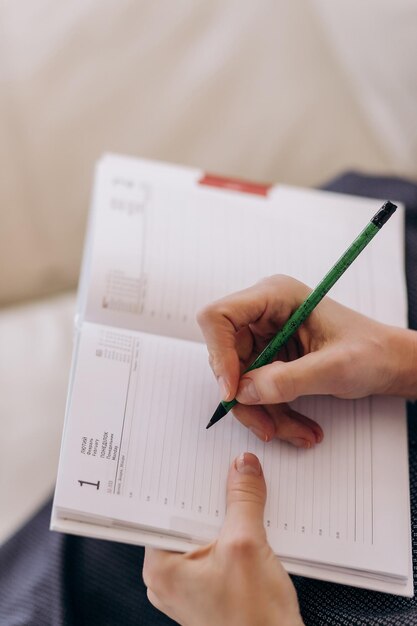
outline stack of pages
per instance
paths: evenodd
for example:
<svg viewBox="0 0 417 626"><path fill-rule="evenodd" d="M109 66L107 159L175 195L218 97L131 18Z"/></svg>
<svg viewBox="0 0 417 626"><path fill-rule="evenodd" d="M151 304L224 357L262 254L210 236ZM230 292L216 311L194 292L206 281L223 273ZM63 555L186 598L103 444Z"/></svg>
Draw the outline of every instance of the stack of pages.
<svg viewBox="0 0 417 626"><path fill-rule="evenodd" d="M204 175L201 171L106 154L98 163L80 286L73 363L51 527L55 530L130 543L187 551L216 537L225 513L225 482L231 460L243 451L253 451L261 460L268 488L265 522L270 544L289 572L407 596L412 595L407 437L405 407L402 399L373 397L350 402L322 396L299 399L294 406L323 426L324 442L307 451L278 441L262 443L229 414L209 431L205 427L219 401L217 386L208 364L207 350L194 317L197 310L210 301L250 285L268 274L287 273L314 287L376 212L382 202L330 193L277 186L252 185ZM403 264L403 212L401 208L333 288L330 297L384 323L406 325L406 297Z"/></svg>

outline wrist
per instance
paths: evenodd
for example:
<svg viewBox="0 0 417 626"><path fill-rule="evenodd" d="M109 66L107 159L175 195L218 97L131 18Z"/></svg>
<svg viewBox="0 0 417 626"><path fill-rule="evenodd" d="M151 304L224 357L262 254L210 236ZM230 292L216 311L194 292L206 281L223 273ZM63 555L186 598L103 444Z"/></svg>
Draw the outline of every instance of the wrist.
<svg viewBox="0 0 417 626"><path fill-rule="evenodd" d="M267 615L259 616L259 619L252 620L248 622L248 626L270 626L304 626L304 623L301 617L299 610L290 610L286 611L281 608L277 611L269 610ZM240 626L247 623L239 621Z"/></svg>
<svg viewBox="0 0 417 626"><path fill-rule="evenodd" d="M389 357L391 361L390 365L391 369L391 383L386 393L390 395L400 396L410 400L417 400L417 332L412 330L391 327L391 331Z"/></svg>

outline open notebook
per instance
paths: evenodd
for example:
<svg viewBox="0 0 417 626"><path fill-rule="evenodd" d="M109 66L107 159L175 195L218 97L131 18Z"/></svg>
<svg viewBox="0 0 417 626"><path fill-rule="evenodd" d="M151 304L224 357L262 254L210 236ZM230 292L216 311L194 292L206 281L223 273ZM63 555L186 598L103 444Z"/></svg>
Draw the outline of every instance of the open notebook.
<svg viewBox="0 0 417 626"><path fill-rule="evenodd" d="M242 187L204 178L202 171L108 155L98 163L80 287L72 371L51 527L56 530L131 543L186 551L215 537L225 514L225 480L231 460L243 451L253 451L261 459L268 488L265 522L270 543L290 572L405 595L412 595L407 440L405 406L400 399L374 397L352 402L320 397L301 398L297 403L302 411L320 423L325 433L324 441L311 450L297 449L279 441L263 444L229 415L209 431L204 428L218 403L218 389L207 363L207 352L195 320L195 311L207 302L248 285L271 273L286 273L314 286L371 218L382 202L330 193L286 187ZM406 318L405 282L403 272L403 212L401 208L335 286L330 295L345 304L389 324L404 325Z"/></svg>

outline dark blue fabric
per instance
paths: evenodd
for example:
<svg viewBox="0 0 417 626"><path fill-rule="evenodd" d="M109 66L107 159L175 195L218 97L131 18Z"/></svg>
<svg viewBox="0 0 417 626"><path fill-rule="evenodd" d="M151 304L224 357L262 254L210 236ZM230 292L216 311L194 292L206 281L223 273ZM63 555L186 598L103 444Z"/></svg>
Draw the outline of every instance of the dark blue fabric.
<svg viewBox="0 0 417 626"><path fill-rule="evenodd" d="M415 598L409 599L303 578L293 577L298 594L303 618L307 625L315 626L336 625L368 626L377 625L409 625L417 624L417 604ZM406 207L405 259L408 299L409 327L417 330L417 184L396 178L369 177L355 173L348 173L332 181L322 188L333 191L374 198L398 200L404 203ZM410 484L414 584L416 588L417 582L417 440L417 404L408 404Z"/></svg>
<svg viewBox="0 0 417 626"><path fill-rule="evenodd" d="M49 532L50 502L34 518L0 549L0 626L114 626L147 625L163 626L174 623L149 605L141 576L143 557L143 548L64 535ZM308 626L343 625L361 626L417 624L417 607L415 599L408 599L297 577L293 577L298 592L303 618ZM417 185L398 179L368 177L352 173L332 181L326 188L338 192L403 201L407 207L406 230L406 269L408 290L410 327L417 329ZM417 555L417 407L409 405L409 444L413 551ZM416 584L417 565L414 561L414 579Z"/></svg>
<svg viewBox="0 0 417 626"><path fill-rule="evenodd" d="M401 201L406 207L405 250L405 260L409 309L409 327L417 331L417 184L412 182L397 178L364 176L356 173L347 173L325 185L322 189L373 198L388 199Z"/></svg>

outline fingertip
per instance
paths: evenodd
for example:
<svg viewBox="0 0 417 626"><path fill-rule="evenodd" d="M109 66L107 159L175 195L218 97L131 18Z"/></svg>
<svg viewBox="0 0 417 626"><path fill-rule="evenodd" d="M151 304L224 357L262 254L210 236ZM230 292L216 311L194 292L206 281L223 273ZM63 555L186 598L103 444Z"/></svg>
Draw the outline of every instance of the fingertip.
<svg viewBox="0 0 417 626"><path fill-rule="evenodd" d="M298 448L309 449L313 447L314 445L311 441L311 440L303 438L304 437L291 437L286 440L293 445Z"/></svg>
<svg viewBox="0 0 417 626"><path fill-rule="evenodd" d="M285 431L282 427L282 424L279 419L275 421L277 429L277 434L280 438L284 438L289 441L291 437L300 440L299 442L294 444L300 447L306 447L311 448L320 443L324 437L323 431L319 423L293 409L289 405L285 405L282 410L284 414L290 421L286 423ZM308 445L302 445L301 440L308 443Z"/></svg>
<svg viewBox="0 0 417 626"><path fill-rule="evenodd" d="M221 400L229 401L230 397L230 386L227 380L224 376L219 376L217 379Z"/></svg>
<svg viewBox="0 0 417 626"><path fill-rule="evenodd" d="M320 443L323 441L324 437L324 433L320 426L318 424L317 426L314 430L315 437L316 439L316 443Z"/></svg>
<svg viewBox="0 0 417 626"><path fill-rule="evenodd" d="M321 439L319 439L319 433L309 428L296 428L291 434L291 436L286 436L285 440L289 442L295 446L299 448L309 449L314 448L316 444L320 443Z"/></svg>
<svg viewBox="0 0 417 626"><path fill-rule="evenodd" d="M321 427L318 423L311 419L307 418L304 415L304 420L308 422L308 432L312 433L314 439L314 443L320 444L324 437L324 435L323 431Z"/></svg>
<svg viewBox="0 0 417 626"><path fill-rule="evenodd" d="M246 494L249 500L253 499L249 496L253 495L258 502L261 495L263 500L266 496L266 486L262 466L259 459L255 454L246 451L242 453L234 459L229 469L227 485L227 499L228 503L236 501L240 501L245 502L242 499L242 486L245 485L248 490Z"/></svg>
<svg viewBox="0 0 417 626"><path fill-rule="evenodd" d="M264 541L264 535L263 516L266 499L266 485L261 465L257 456L249 452L245 452L234 459L230 467L227 484L226 497L226 515L221 534L225 537L247 536L254 540Z"/></svg>
<svg viewBox="0 0 417 626"><path fill-rule="evenodd" d="M257 426L249 426L249 430L261 441L265 443L266 443L272 439L271 435L264 429Z"/></svg>
<svg viewBox="0 0 417 626"><path fill-rule="evenodd" d="M240 474L257 476L261 476L262 470L260 462L257 456L252 453L246 452L241 454L235 459L234 464L235 468Z"/></svg>

